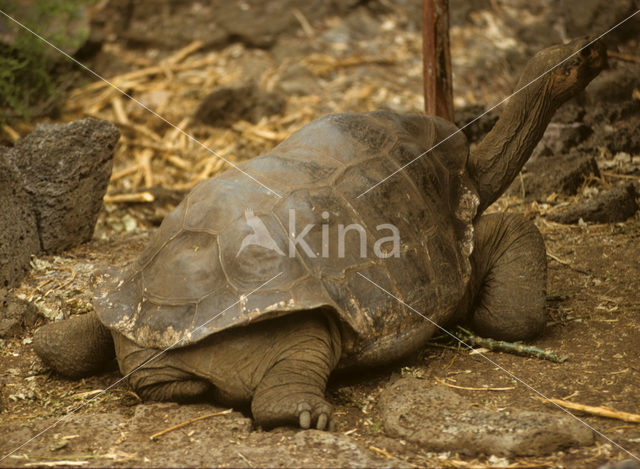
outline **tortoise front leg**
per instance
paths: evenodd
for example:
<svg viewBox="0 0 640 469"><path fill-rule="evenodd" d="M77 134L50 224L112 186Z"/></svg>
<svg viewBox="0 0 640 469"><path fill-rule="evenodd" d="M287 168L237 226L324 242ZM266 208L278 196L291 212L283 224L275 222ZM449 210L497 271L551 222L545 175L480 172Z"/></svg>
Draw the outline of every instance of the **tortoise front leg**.
<svg viewBox="0 0 640 469"><path fill-rule="evenodd" d="M33 345L36 352L42 359L46 363L58 373L71 378L78 378L88 376L101 371L115 358L114 345L110 331L100 321L94 311L83 315L74 316L66 320L45 324L34 333Z"/></svg>
<svg viewBox="0 0 640 469"><path fill-rule="evenodd" d="M531 221L520 215L499 213L482 216L475 225L476 243L471 260L473 272L471 288L472 305L470 309L472 326L478 334L501 340L513 341L525 339L543 332L546 320L545 306L546 296L546 252L543 239L536 226Z"/></svg>
<svg viewBox="0 0 640 469"><path fill-rule="evenodd" d="M314 426L320 430L331 427L332 406L325 400L324 394L328 377L337 364L340 357L341 349L340 335L332 319L316 312L303 311L283 319L278 331L273 336L273 347L279 350L271 361L272 365L265 372L255 391L251 405L252 413L257 424L268 427L286 424L298 424L305 429Z"/></svg>

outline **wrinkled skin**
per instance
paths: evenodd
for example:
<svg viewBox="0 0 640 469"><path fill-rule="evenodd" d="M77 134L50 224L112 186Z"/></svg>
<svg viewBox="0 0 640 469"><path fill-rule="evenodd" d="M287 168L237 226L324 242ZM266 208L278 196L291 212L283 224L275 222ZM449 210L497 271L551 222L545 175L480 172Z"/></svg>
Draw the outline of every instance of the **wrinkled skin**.
<svg viewBox="0 0 640 469"><path fill-rule="evenodd" d="M129 383L143 399L180 401L203 398L233 405L249 402L256 424L268 427L284 424L297 424L303 428L329 429L332 425L332 410L324 395L327 379L333 370L342 367L346 341L337 317L330 308L320 308L224 330L191 345L166 351L140 346L116 331L107 329L94 313L43 326L34 336L34 346L38 354L58 372L71 377L80 377L97 371L116 355L122 373L129 376ZM600 44L593 44L512 98L495 127L470 156L467 169L480 197L480 210L474 222L474 248L471 258L471 278L453 319L468 323L480 334L503 340L523 340L541 333L545 322L546 257L542 237L533 223L520 215L506 214L482 215L482 211L498 198L526 162L558 106L583 89L605 65L605 50ZM586 44L586 39L542 50L529 62L519 82L520 88ZM405 354L415 353L429 338L430 332L402 348Z"/></svg>

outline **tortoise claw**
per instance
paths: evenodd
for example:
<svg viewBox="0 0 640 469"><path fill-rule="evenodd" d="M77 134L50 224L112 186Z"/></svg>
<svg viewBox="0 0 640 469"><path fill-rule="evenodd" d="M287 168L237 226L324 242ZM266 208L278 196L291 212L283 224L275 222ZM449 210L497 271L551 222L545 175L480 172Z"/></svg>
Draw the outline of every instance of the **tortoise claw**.
<svg viewBox="0 0 640 469"><path fill-rule="evenodd" d="M307 410L303 410L299 415L299 423L300 427L304 429L308 429L310 428L311 420L311 416L309 411Z"/></svg>
<svg viewBox="0 0 640 469"><path fill-rule="evenodd" d="M331 432L335 432L336 430L336 424L334 420L332 419L330 419L327 431Z"/></svg>
<svg viewBox="0 0 640 469"><path fill-rule="evenodd" d="M317 420L316 427L318 430L324 430L327 424L328 418L327 414L323 413L321 413L318 418Z"/></svg>

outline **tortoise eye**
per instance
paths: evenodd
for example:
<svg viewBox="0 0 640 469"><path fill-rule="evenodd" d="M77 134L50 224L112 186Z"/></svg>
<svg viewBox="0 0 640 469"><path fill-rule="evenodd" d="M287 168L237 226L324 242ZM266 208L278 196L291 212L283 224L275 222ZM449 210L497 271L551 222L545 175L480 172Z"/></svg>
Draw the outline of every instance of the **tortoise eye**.
<svg viewBox="0 0 640 469"><path fill-rule="evenodd" d="M590 47L585 47L580 50L578 55L583 58L584 58L588 57L591 53L591 47L589 46Z"/></svg>

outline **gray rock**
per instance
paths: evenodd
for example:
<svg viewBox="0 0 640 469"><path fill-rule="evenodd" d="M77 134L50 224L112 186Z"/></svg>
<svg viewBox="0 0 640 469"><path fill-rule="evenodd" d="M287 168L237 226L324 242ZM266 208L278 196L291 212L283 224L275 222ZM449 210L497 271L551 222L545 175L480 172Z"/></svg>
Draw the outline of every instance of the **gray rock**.
<svg viewBox="0 0 640 469"><path fill-rule="evenodd" d="M0 288L17 286L29 270L30 256L40 250L36 219L31 207L31 201L28 195L24 190L17 172L7 156L9 149L0 146L0 204L1 208L0 213Z"/></svg>
<svg viewBox="0 0 640 469"><path fill-rule="evenodd" d="M555 222L567 224L577 223L581 219L586 222L607 223L621 222L626 220L637 212L639 207L637 201L638 195L632 182L598 194L592 198L578 205L556 212L551 213L547 215L548 219Z"/></svg>
<svg viewBox="0 0 640 469"><path fill-rule="evenodd" d="M343 15L357 6L358 1L294 0L283 0L276 2L265 2L261 0L245 0L240 2L221 0L213 0L205 2L193 0L167 0L160 3L156 0L140 0L133 2L126 0L110 0L98 6L91 19L92 33L104 38L116 38L130 46L148 49L173 50L181 48L195 40L202 40L206 47L220 47L234 41L239 41L251 47L270 48L282 35L294 35L301 30L300 24L291 11L298 8L312 25L329 15Z"/></svg>
<svg viewBox="0 0 640 469"><path fill-rule="evenodd" d="M256 124L262 117L281 113L285 104L285 99L278 94L263 91L253 84L242 84L244 85L219 86L205 97L196 110L194 116L196 120L209 125L225 127L239 120L245 120Z"/></svg>
<svg viewBox="0 0 640 469"><path fill-rule="evenodd" d="M592 131L589 127L582 123L576 122L567 124L565 123L552 122L547 128L541 140L533 151L530 163L539 157L552 156L559 156L565 154L571 149L588 138Z"/></svg>
<svg viewBox="0 0 640 469"><path fill-rule="evenodd" d="M577 152L572 152L567 155L556 157L539 158L528 163L522 175L522 180L517 177L506 192L510 195L522 195L522 188L524 184L524 192L526 200L545 200L547 196L554 192L572 195L576 193L585 181L591 176L599 177L600 175L596 161L594 157Z"/></svg>
<svg viewBox="0 0 640 469"><path fill-rule="evenodd" d="M308 68L301 64L297 63L293 63L284 70L279 79L277 85L280 90L285 94L290 96L295 95L301 96L306 95L312 95L320 91L320 86L318 83L318 79Z"/></svg>
<svg viewBox="0 0 640 469"><path fill-rule="evenodd" d="M504 456L539 456L567 447L593 444L594 436L591 430L570 417L555 413L514 410L509 412L496 412L474 407L467 400L445 387L433 387L430 383L413 378L401 378L382 392L380 404L385 431L389 437L401 438L418 443L427 451L453 451L471 455L482 454Z"/></svg>
<svg viewBox="0 0 640 469"><path fill-rule="evenodd" d="M455 124L460 127L470 143L476 143L482 140L495 124L499 118L499 114L495 111L491 111L485 114L486 110L484 106L480 105L469 105L455 110Z"/></svg>
<svg viewBox="0 0 640 469"><path fill-rule="evenodd" d="M50 252L58 252L91 239L95 224L110 177L114 152L120 132L112 123L91 118L61 125L39 124L33 132L17 142L16 146L6 153L17 170L25 190L31 198L31 207L36 217L41 249Z"/></svg>
<svg viewBox="0 0 640 469"><path fill-rule="evenodd" d="M568 37L576 37L582 35L591 34L595 31L606 31L636 11L638 7L636 0L618 0L611 2L604 0L564 0L554 12L565 24L566 32ZM611 37L607 37L607 41L619 41L629 37L635 37L640 25L640 19L636 16L612 32ZM581 15L574 15L578 8Z"/></svg>
<svg viewBox="0 0 640 469"><path fill-rule="evenodd" d="M6 338L15 337L21 335L23 329L34 325L37 318L37 308L31 303L5 291L0 289L0 338Z"/></svg>

